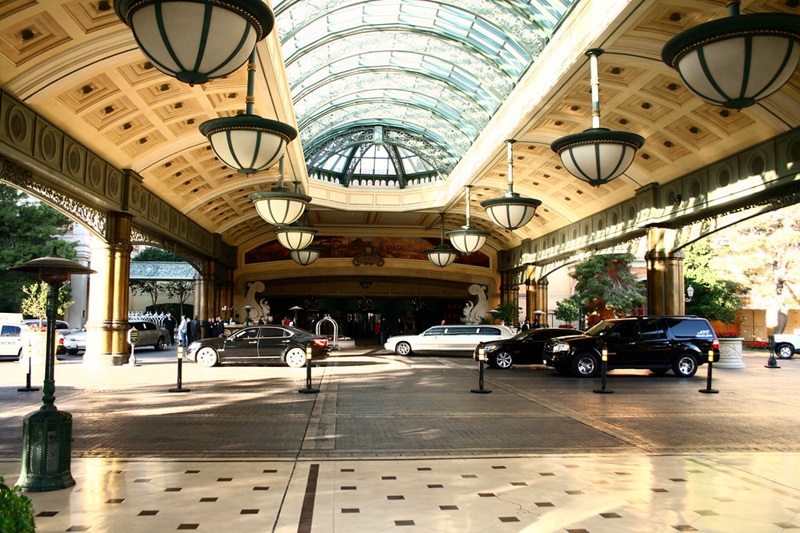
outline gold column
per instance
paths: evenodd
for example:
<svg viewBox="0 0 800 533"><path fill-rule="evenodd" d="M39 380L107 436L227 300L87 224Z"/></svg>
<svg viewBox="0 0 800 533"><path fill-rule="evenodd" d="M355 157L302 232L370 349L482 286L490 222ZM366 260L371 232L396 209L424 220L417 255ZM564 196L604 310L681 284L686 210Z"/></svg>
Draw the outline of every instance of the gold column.
<svg viewBox="0 0 800 533"><path fill-rule="evenodd" d="M97 273L92 276L90 288L87 325L87 349L82 362L87 365L120 365L128 362L129 350L127 341L129 298L130 259L132 247L130 239L132 216L126 213L110 212L107 221L107 229L108 243L96 243L92 251L92 267Z"/></svg>
<svg viewBox="0 0 800 533"><path fill-rule="evenodd" d="M666 228L650 227L647 234L647 244L648 250L645 255L647 271L647 313L651 315L680 315L685 313L683 266L684 254L680 251L674 251L672 248L675 241L675 230Z"/></svg>
<svg viewBox="0 0 800 533"><path fill-rule="evenodd" d="M541 278L536 281L536 308L534 311L538 310L543 312L543 314L538 315L539 321L544 325L548 325L548 302L549 294L548 290L549 282L547 278ZM534 318L531 319L532 321L538 316L534 314Z"/></svg>

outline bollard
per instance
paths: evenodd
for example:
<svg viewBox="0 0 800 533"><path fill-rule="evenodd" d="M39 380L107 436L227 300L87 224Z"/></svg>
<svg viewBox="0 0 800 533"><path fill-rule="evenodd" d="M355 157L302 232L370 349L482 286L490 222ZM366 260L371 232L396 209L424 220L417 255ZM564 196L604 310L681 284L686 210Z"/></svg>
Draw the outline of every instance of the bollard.
<svg viewBox="0 0 800 533"><path fill-rule="evenodd" d="M312 356L312 347L310 343L306 347L306 388L298 390L299 393L318 393L319 389L312 388L311 368Z"/></svg>
<svg viewBox="0 0 800 533"><path fill-rule="evenodd" d="M594 393L605 394L610 394L615 392L606 388L607 363L608 357L608 352L606 347L603 347L601 354L601 388L593 391Z"/></svg>
<svg viewBox="0 0 800 533"><path fill-rule="evenodd" d="M40 389L37 387L31 387L32 366L30 354L26 350L26 357L28 361L28 366L26 378L26 387L16 389L20 392L24 392L37 391Z"/></svg>
<svg viewBox="0 0 800 533"><path fill-rule="evenodd" d="M184 346L177 346L177 383L176 388L169 389L168 392L175 393L179 393L190 392L191 389L185 388L182 387L182 366L184 355Z"/></svg>
<svg viewBox="0 0 800 533"><path fill-rule="evenodd" d="M483 394L487 394L493 391L484 388L484 364L486 360L485 350L481 345L478 349L479 373L479 388L470 390L472 393Z"/></svg>
<svg viewBox="0 0 800 533"><path fill-rule="evenodd" d="M769 335L769 355L768 362L765 366L766 368L777 369L781 367L777 363L775 355L774 346L774 335Z"/></svg>
<svg viewBox="0 0 800 533"><path fill-rule="evenodd" d="M707 380L707 384L705 389L700 389L699 392L702 393L715 394L719 392L719 391L711 388L712 380L712 375L714 354L713 349L710 349L708 353L708 365Z"/></svg>

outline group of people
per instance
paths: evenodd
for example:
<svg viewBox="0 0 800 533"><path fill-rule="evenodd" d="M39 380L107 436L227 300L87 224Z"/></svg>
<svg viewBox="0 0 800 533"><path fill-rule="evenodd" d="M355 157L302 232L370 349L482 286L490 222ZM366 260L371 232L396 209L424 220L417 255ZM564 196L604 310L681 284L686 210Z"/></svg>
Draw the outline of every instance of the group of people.
<svg viewBox="0 0 800 533"><path fill-rule="evenodd" d="M169 334L169 341L170 345L174 345L177 340L180 346L186 347L193 342L202 338L204 328L206 337L214 337L221 336L224 331L224 321L218 316L210 319L202 323L196 315L191 320L186 316L182 316L179 323L168 311L163 323L163 326Z"/></svg>

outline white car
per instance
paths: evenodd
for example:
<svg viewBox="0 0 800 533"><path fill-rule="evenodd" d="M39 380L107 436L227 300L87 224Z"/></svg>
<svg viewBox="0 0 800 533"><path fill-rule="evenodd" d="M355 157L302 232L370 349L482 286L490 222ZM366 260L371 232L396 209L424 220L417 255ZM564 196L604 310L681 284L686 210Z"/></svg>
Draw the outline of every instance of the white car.
<svg viewBox="0 0 800 533"><path fill-rule="evenodd" d="M793 357L794 353L800 352L800 334L774 334L774 352L779 358L788 359Z"/></svg>
<svg viewBox="0 0 800 533"><path fill-rule="evenodd" d="M472 353L479 343L493 341L512 337L514 333L511 329L505 326L482 324L474 325L443 325L431 327L419 335L402 335L390 337L384 345L385 349L394 352L399 355L408 355L412 353L437 352L441 353L464 352Z"/></svg>

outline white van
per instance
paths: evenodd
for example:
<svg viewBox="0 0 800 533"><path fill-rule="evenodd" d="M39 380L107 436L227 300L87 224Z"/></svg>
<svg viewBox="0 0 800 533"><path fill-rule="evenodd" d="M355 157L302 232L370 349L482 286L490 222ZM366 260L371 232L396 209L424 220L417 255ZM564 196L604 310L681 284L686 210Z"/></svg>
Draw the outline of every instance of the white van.
<svg viewBox="0 0 800 533"><path fill-rule="evenodd" d="M21 356L27 327L23 322L21 314L9 313L0 313L0 357L11 357L18 358Z"/></svg>

